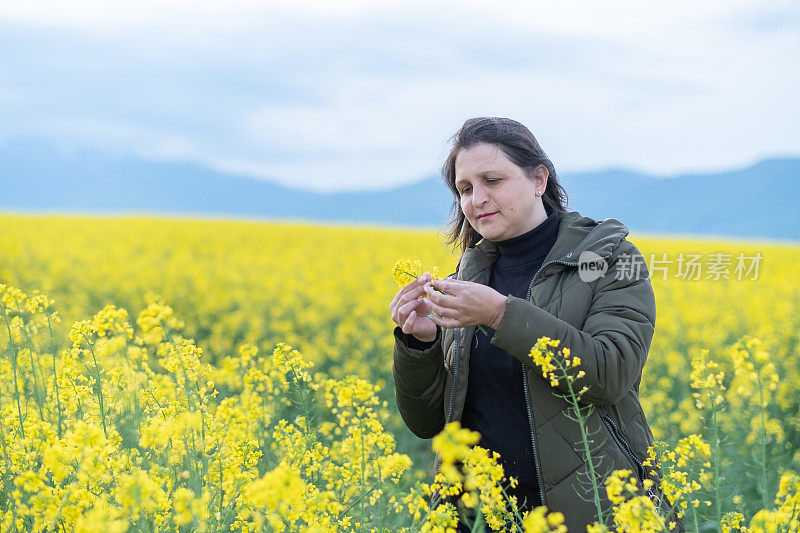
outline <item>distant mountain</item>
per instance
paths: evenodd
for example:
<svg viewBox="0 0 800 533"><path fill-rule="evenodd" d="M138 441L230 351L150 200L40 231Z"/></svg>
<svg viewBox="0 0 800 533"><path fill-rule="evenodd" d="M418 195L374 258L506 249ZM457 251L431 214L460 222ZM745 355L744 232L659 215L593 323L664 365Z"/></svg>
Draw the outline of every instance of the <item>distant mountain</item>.
<svg viewBox="0 0 800 533"><path fill-rule="evenodd" d="M450 195L437 180L427 180L388 191L370 192L323 193L291 188L272 182L218 172L190 163L145 160L93 152L59 151L40 143L14 142L0 146L0 210L32 210L216 215L370 223L422 225L432 226L444 224Z"/></svg>
<svg viewBox="0 0 800 533"><path fill-rule="evenodd" d="M437 176L390 190L337 193L318 193L286 187L276 183L213 171L191 163L152 161L85 151L62 152L42 143L16 141L0 146L0 211L98 212L229 216L364 223L387 225L443 226L447 217L452 196ZM570 208L592 218L618 218L634 232L706 235L800 240L800 158L769 159L736 171L658 178L621 169L584 173L568 173L560 176L569 196Z"/></svg>
<svg viewBox="0 0 800 533"><path fill-rule="evenodd" d="M568 175L564 177L564 184L570 197L571 206L587 216L600 219L610 217L619 219L633 231L653 233L692 234L800 240L800 159L794 158L768 159L739 170L718 173L686 174L668 178L655 178L644 175L622 171L607 171L602 173Z"/></svg>

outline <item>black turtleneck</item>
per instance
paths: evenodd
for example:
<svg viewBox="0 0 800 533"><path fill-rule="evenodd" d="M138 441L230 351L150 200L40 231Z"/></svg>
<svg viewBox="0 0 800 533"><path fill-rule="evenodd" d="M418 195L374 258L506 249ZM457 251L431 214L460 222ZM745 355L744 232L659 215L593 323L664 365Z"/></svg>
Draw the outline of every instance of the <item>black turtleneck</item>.
<svg viewBox="0 0 800 533"><path fill-rule="evenodd" d="M541 504L523 385L523 370L521 362L489 342L495 331L485 326L488 337L476 329L469 362L468 387L461 424L482 434L480 445L500 454L506 475L517 477L520 485L510 493L517 495L520 505L525 498L527 510ZM497 243L499 256L494 265L489 285L502 294L525 298L531 281L555 242L559 227L559 212L545 208L549 217L527 233Z"/></svg>

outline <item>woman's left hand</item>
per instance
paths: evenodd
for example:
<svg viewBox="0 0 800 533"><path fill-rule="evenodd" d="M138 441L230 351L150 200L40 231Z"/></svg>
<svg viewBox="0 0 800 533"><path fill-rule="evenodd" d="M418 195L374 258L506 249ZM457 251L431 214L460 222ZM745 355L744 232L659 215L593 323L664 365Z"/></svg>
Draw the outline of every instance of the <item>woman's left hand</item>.
<svg viewBox="0 0 800 533"><path fill-rule="evenodd" d="M492 288L482 284L458 280L442 280L436 279L425 284L425 291L428 299L427 306L434 314L430 316L435 324L445 328L450 328L483 325L496 329L504 314L507 298Z"/></svg>

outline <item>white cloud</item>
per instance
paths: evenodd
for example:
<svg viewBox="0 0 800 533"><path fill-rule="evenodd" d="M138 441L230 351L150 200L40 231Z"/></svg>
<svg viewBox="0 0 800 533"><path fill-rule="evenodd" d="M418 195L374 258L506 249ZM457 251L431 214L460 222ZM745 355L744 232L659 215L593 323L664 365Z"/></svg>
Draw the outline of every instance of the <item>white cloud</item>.
<svg viewBox="0 0 800 533"><path fill-rule="evenodd" d="M800 50L800 25L800 8L788 1L765 4L751 0L660 4L622 1L486 2L253 2L76 2L5 3L0 10L0 42L0 62L9 67L0 99L0 113L9 118L0 125L0 138L37 135L62 143L83 143L155 157L187 159L218 168L315 188L385 187L437 172L446 150L445 140L466 118L478 115L506 115L528 124L561 171L615 165L659 173L737 166L767 155L800 152L795 131L800 115L800 76L792 66Z"/></svg>
<svg viewBox="0 0 800 533"><path fill-rule="evenodd" d="M34 0L27 2L0 3L0 19L25 24L78 29L97 33L116 32L139 29L155 24L163 28L171 27L178 32L200 25L220 31L240 29L251 25L264 16L292 12L323 14L327 16L348 16L368 10L374 3L366 0L346 0L335 2L324 0L306 0L291 2L276 0L228 0L224 2L188 0L117 0L113 2L102 0L73 0L69 2L58 0ZM385 2L386 7L398 2Z"/></svg>

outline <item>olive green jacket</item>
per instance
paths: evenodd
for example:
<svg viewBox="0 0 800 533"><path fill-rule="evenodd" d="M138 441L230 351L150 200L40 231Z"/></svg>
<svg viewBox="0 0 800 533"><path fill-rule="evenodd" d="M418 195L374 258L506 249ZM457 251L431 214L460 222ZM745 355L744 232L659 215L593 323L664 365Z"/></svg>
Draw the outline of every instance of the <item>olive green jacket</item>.
<svg viewBox="0 0 800 533"><path fill-rule="evenodd" d="M582 400L596 407L588 422L601 474L625 467L642 476L649 474L641 466L653 437L639 402L639 383L654 331L656 309L654 295L643 258L635 246L625 239L629 230L617 220L596 221L572 211L561 215L557 240L532 280L527 299L508 296L504 315L490 342L520 360L524 366L523 381L529 415L530 429L539 480L544 503L550 510L564 513L569 531L586 531L585 525L596 520L596 509L587 474L579 426L569 418L569 405L553 389L528 354L539 337L558 339L580 359L585 376L575 382L577 389L589 387ZM470 350L475 326L441 330L440 342L425 350L412 349L396 334L393 371L398 408L408 428L421 438L431 438L443 429L446 423L461 419L468 380ZM464 252L456 275L457 279L487 284L498 252L495 244L485 239ZM579 257L584 250L595 253L609 265L605 275L588 283L579 277ZM601 488L605 506L609 505Z"/></svg>

